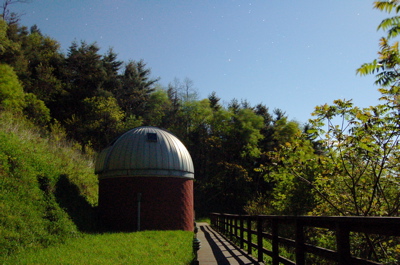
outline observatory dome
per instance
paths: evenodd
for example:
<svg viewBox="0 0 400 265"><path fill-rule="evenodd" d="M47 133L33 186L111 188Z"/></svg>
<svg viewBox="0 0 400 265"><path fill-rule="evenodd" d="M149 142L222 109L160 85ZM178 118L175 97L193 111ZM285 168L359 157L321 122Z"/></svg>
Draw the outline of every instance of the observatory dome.
<svg viewBox="0 0 400 265"><path fill-rule="evenodd" d="M99 179L119 177L151 176L164 177L174 177L194 179L194 168L192 159L187 149L177 137L165 130L155 127L144 126L132 129L116 139L105 149L100 153L96 162L95 171L99 175Z"/></svg>
<svg viewBox="0 0 400 265"><path fill-rule="evenodd" d="M187 149L177 137L167 131L154 127L143 126L132 129L116 139L105 149L100 153L96 162L95 170L99 178L99 216L105 228L120 231L159 230L178 230L193 231L194 209L193 183L194 175L193 162Z"/></svg>

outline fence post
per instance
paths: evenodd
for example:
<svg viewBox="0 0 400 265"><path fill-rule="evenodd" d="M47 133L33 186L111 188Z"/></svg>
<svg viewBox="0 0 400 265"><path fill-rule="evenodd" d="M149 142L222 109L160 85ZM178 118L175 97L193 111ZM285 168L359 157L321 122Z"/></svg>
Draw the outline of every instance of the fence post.
<svg viewBox="0 0 400 265"><path fill-rule="evenodd" d="M243 216L240 216L240 248L243 249L244 247L244 222L243 218L244 220Z"/></svg>
<svg viewBox="0 0 400 265"><path fill-rule="evenodd" d="M230 218L229 221L229 231L230 239L232 242L233 238L233 231L234 233L233 226L233 218L232 216L228 217Z"/></svg>
<svg viewBox="0 0 400 265"><path fill-rule="evenodd" d="M217 225L217 223L216 216L212 214L211 213L210 218L211 226L215 228Z"/></svg>
<svg viewBox="0 0 400 265"><path fill-rule="evenodd" d="M238 216L235 216L234 219L234 234L235 242L237 242L238 234L238 221L237 223L238 219Z"/></svg>
<svg viewBox="0 0 400 265"><path fill-rule="evenodd" d="M336 238L338 257L338 264L341 265L351 264L350 243L349 234L350 234L348 229L343 226L345 225L338 223L337 222L336 229Z"/></svg>
<svg viewBox="0 0 400 265"><path fill-rule="evenodd" d="M271 219L272 224L272 264L275 265L279 265L279 250L278 226L278 220L274 219Z"/></svg>
<svg viewBox="0 0 400 265"><path fill-rule="evenodd" d="M223 213L221 213L220 217L219 215L220 220L219 231L223 234L225 234L225 217Z"/></svg>
<svg viewBox="0 0 400 265"><path fill-rule="evenodd" d="M229 216L224 216L224 234L228 236L229 236Z"/></svg>
<svg viewBox="0 0 400 265"><path fill-rule="evenodd" d="M295 235L295 246L296 264L299 265L304 265L305 263L305 246L304 229L303 222L296 218L295 224L296 228Z"/></svg>
<svg viewBox="0 0 400 265"><path fill-rule="evenodd" d="M257 217L257 242L258 256L258 260L259 262L263 262L263 226L263 221L262 217L258 216Z"/></svg>
<svg viewBox="0 0 400 265"><path fill-rule="evenodd" d="M248 250L248 254L252 255L252 240L251 223L251 216L248 216L247 219L247 234Z"/></svg>

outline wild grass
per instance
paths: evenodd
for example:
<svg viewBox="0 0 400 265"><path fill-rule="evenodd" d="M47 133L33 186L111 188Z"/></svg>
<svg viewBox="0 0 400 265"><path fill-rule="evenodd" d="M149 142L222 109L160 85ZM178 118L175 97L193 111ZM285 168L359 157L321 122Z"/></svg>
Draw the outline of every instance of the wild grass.
<svg viewBox="0 0 400 265"><path fill-rule="evenodd" d="M81 230L89 230L94 223L94 214L97 201L97 178L93 171L93 157L83 154L64 139L55 139L56 134L50 134L27 121L8 112L0 112L0 257L23 251L27 249L45 247L62 242L69 238L79 236Z"/></svg>
<svg viewBox="0 0 400 265"><path fill-rule="evenodd" d="M190 264L193 258L192 251L192 245L193 233L182 231L144 231L133 233L119 233L95 235L86 234L81 238L69 240L63 244L36 251L31 251L11 257L3 261L3 264L95 264L99 265L106 264L163 264L180 265Z"/></svg>

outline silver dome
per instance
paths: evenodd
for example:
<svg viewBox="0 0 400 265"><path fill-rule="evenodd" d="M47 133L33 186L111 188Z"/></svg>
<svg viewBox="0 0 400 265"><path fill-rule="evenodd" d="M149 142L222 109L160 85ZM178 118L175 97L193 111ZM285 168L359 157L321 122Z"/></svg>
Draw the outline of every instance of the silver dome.
<svg viewBox="0 0 400 265"><path fill-rule="evenodd" d="M186 148L177 137L165 130L154 127L143 126L135 128L127 132L118 138L109 146L100 153L96 162L95 171L99 174L99 178L145 176L160 176L189 178L194 179L194 171L193 162L189 153Z"/></svg>

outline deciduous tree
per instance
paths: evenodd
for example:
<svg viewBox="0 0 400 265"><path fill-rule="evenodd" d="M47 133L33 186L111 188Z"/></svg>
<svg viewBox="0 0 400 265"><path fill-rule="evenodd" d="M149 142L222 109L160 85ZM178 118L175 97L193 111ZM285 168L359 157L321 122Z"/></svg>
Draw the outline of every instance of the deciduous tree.
<svg viewBox="0 0 400 265"><path fill-rule="evenodd" d="M11 66L4 64L0 64L0 108L3 109L9 110L14 112L21 113L25 105L24 92L16 74Z"/></svg>

